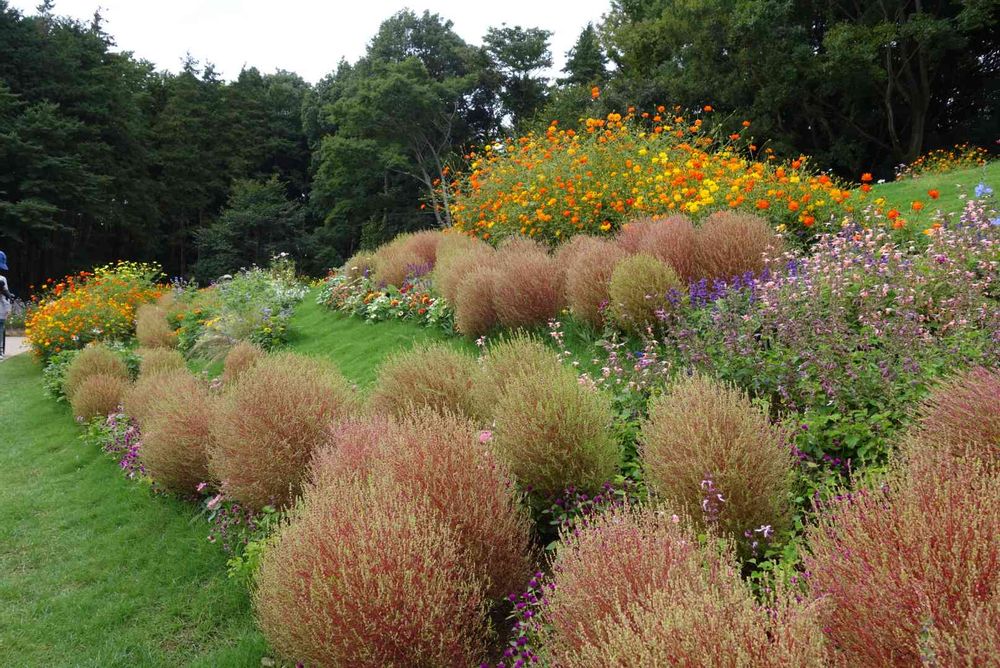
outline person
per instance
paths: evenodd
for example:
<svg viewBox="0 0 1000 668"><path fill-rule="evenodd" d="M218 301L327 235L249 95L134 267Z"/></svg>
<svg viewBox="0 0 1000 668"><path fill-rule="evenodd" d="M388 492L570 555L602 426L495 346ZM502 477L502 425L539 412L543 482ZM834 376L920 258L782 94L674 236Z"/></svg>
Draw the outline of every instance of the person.
<svg viewBox="0 0 1000 668"><path fill-rule="evenodd" d="M5 358L5 349L6 329L5 331L6 320L13 308L14 297L9 290L7 280L4 274L9 270L6 261L6 256L4 252L0 250L0 362Z"/></svg>

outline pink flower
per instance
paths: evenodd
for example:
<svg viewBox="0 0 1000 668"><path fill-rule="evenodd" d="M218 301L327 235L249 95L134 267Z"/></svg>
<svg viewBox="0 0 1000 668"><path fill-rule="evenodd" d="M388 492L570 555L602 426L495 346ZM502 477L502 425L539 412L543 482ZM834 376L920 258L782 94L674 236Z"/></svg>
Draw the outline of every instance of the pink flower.
<svg viewBox="0 0 1000 668"><path fill-rule="evenodd" d="M208 510L214 510L219 507L224 496L220 493L215 496L207 502L206 506Z"/></svg>
<svg viewBox="0 0 1000 668"><path fill-rule="evenodd" d="M488 430L482 430L479 434L479 441L481 444L485 444L491 440L493 436L492 431Z"/></svg>
<svg viewBox="0 0 1000 668"><path fill-rule="evenodd" d="M200 482L196 487L196 491L200 493L201 492L208 486L208 482Z"/></svg>

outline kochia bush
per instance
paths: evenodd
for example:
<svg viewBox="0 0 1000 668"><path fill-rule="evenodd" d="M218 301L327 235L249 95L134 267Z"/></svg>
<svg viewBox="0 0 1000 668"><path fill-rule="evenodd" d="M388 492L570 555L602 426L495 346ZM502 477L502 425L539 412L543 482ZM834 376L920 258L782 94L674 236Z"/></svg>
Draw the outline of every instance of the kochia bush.
<svg viewBox="0 0 1000 668"><path fill-rule="evenodd" d="M609 284L610 313L616 324L623 329L635 332L641 332L659 321L664 313L669 311L685 289L676 272L664 262L648 254L639 254L624 259L615 266Z"/></svg>
<svg viewBox="0 0 1000 668"><path fill-rule="evenodd" d="M117 411L129 383L127 379L120 376L108 373L97 373L86 376L76 387L70 402L74 417L83 421L105 417Z"/></svg>
<svg viewBox="0 0 1000 668"><path fill-rule="evenodd" d="M919 413L919 419L912 447L925 447L944 451L956 457L981 459L987 466L1000 468L1000 371L979 367L952 377L939 384L922 403Z"/></svg>
<svg viewBox="0 0 1000 668"><path fill-rule="evenodd" d="M254 591L254 602L260 627L270 644L286 659L319 666L451 666L464 668L482 661L485 647L485 601L481 584L466 567L454 532L428 503L406 497L390 482L374 480L355 484L307 486L303 498L262 557Z"/></svg>
<svg viewBox="0 0 1000 668"><path fill-rule="evenodd" d="M139 376L151 376L165 371L186 368L186 362L182 354L175 349L159 348L141 348L137 351L140 359L139 366Z"/></svg>
<svg viewBox="0 0 1000 668"><path fill-rule="evenodd" d="M455 328L462 334L469 338L475 338L485 335L498 325L498 317L494 301L494 286L504 278L502 273L492 266L488 265L475 268L464 275L463 281L458 288L454 301L455 313Z"/></svg>
<svg viewBox="0 0 1000 668"><path fill-rule="evenodd" d="M324 441L331 423L350 414L356 405L356 397L347 382L332 364L321 360L289 354L277 354L266 358L243 374L222 399L218 417L213 423L213 443L209 456L210 470L222 484L222 490L227 496L256 509L270 504L286 508L298 494L313 453Z"/></svg>
<svg viewBox="0 0 1000 668"><path fill-rule="evenodd" d="M148 348L175 348L178 343L177 336L167 320L167 310L158 304L143 304L136 309L136 338L141 346Z"/></svg>
<svg viewBox="0 0 1000 668"><path fill-rule="evenodd" d="M580 243L570 259L566 271L565 289L567 302L576 318L596 328L603 327L605 311L610 301L609 284L615 267L625 256L625 252L615 242L587 237L577 237L577 239L586 239L586 243Z"/></svg>
<svg viewBox="0 0 1000 668"><path fill-rule="evenodd" d="M624 224L618 235L618 242L622 248L633 254L643 253L653 256L670 265L683 281L689 282L698 277L699 269L697 260L698 246L698 236L692 222L685 216L675 215L663 219L657 218L645 218Z"/></svg>
<svg viewBox="0 0 1000 668"><path fill-rule="evenodd" d="M727 279L747 273L759 274L764 268L766 256L777 257L783 248L782 242L764 218L751 214L723 211L714 213L707 218L698 231L696 249L697 270L700 277Z"/></svg>
<svg viewBox="0 0 1000 668"><path fill-rule="evenodd" d="M71 402L78 389L88 377L95 375L106 375L128 380L129 372L127 366L120 355L103 344L95 344L86 347L75 356L66 370L63 381L63 393Z"/></svg>
<svg viewBox="0 0 1000 668"><path fill-rule="evenodd" d="M226 355L221 379L224 385L230 385L240 378L245 372L257 364L265 355L264 351L258 346L250 342L242 341L232 347Z"/></svg>
<svg viewBox="0 0 1000 668"><path fill-rule="evenodd" d="M390 415L403 415L415 408L428 407L437 411L449 411L470 417L476 415L476 406L472 391L479 370L475 358L443 343L431 343L393 354L379 367L378 376L370 401L375 410Z"/></svg>
<svg viewBox="0 0 1000 668"><path fill-rule="evenodd" d="M561 275L552 257L543 249L525 247L525 243L519 243L500 250L496 266L502 277L494 282L493 291L494 303L500 325L511 329L526 328L542 325L558 314L564 303Z"/></svg>

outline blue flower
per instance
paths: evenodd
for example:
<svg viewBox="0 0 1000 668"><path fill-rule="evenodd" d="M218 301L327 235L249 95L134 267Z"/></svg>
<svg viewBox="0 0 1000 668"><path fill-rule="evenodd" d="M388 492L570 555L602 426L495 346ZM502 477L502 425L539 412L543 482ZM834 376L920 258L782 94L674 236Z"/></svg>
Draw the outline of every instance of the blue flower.
<svg viewBox="0 0 1000 668"><path fill-rule="evenodd" d="M985 184L986 183L980 182L976 187L974 191L976 198L982 198L993 194L993 189Z"/></svg>
<svg viewBox="0 0 1000 668"><path fill-rule="evenodd" d="M990 220L990 222L991 226L995 226L1000 227L1000 216Z"/></svg>

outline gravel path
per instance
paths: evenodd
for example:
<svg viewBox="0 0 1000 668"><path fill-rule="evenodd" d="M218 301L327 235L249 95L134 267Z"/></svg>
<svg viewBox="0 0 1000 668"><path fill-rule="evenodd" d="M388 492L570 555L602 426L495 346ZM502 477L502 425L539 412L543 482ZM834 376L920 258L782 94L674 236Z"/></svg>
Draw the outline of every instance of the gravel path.
<svg viewBox="0 0 1000 668"><path fill-rule="evenodd" d="M24 337L14 337L8 336L6 339L6 356L11 357L28 351L29 348Z"/></svg>

